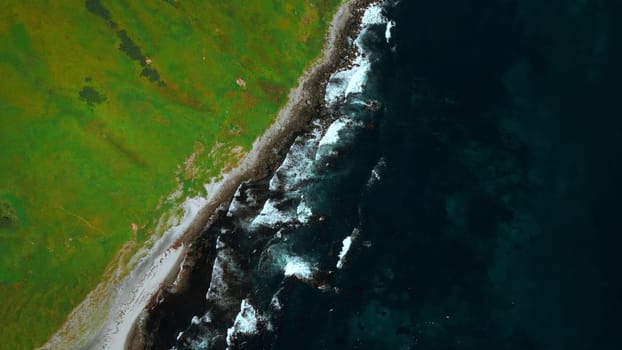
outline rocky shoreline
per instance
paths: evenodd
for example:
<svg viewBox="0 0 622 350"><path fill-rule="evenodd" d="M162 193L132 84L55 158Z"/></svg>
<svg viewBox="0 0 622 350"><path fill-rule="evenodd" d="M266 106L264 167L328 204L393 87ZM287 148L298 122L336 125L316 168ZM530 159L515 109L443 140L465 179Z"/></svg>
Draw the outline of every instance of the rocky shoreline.
<svg viewBox="0 0 622 350"><path fill-rule="evenodd" d="M209 230L223 219L223 211L218 209L227 208L240 184L269 178L282 162L295 138L311 128L311 120L321 114L327 122L337 117L324 100L326 86L332 73L350 67L357 53L353 51L352 39L359 33L361 19L366 8L377 1L369 0L350 0L341 5L333 17L322 53L310 66L298 81L298 85L289 92L287 104L280 110L275 121L267 131L255 141L252 148L235 168L224 174L219 181L208 186L208 199L192 200L185 204L186 214L181 223L167 232L140 260L130 275L122 280L101 284L73 311L65 325L41 349L50 349L62 347L88 349L117 348L142 349L147 347L150 329L154 330L154 317L158 307L163 301L183 294L190 276L197 269L205 268L212 269L209 263L209 249L201 249L201 241L210 238ZM106 310L106 318L96 330L93 325L99 322L93 319L91 309Z"/></svg>
<svg viewBox="0 0 622 350"><path fill-rule="evenodd" d="M161 343L174 338L173 329L166 326L177 321L190 319L197 311L198 305L191 300L205 301L204 291L187 287L191 275L196 282L197 277L202 280L202 284L209 284L215 257L214 243L218 235L218 228L229 223L231 219L226 216L229 205L237 189L244 184L248 186L264 186L282 162L296 137L308 131L311 127L311 120L320 116L323 123L330 124L336 117L334 108L328 107L324 99L326 87L331 74L342 69L350 68L357 52L353 52L351 40L357 36L360 30L361 19L366 8L377 1L363 0L353 0L341 6L333 18L322 57L312 65L301 78L298 86L289 94L289 102L281 111L274 125L257 141L247 159L252 159L252 166L241 165L242 171L235 177L228 177L226 182L221 185L218 198L206 206L193 225L194 229L188 232L177 244L185 244L192 242L183 261L179 274L153 297L148 307L142 314L128 338L128 349L154 348L155 343Z"/></svg>

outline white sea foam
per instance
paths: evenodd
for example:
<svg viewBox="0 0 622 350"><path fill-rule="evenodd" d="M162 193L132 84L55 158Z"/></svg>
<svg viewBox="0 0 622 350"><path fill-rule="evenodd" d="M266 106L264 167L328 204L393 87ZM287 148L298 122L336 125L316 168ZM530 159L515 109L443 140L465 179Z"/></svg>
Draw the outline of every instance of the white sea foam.
<svg viewBox="0 0 622 350"><path fill-rule="evenodd" d="M297 256L285 256L285 264L283 268L285 277L293 276L301 280L312 280L314 273L314 267L308 262Z"/></svg>
<svg viewBox="0 0 622 350"><path fill-rule="evenodd" d="M221 249L225 247L225 243L221 240L221 236L219 235L217 239L215 248L217 249Z"/></svg>
<svg viewBox="0 0 622 350"><path fill-rule="evenodd" d="M289 224L298 223L305 224L309 222L313 214L311 207L307 203L302 196L297 206L288 208L283 210L277 208L274 200L268 198L259 214L252 220L251 227L255 227L264 226L273 228L280 224Z"/></svg>
<svg viewBox="0 0 622 350"><path fill-rule="evenodd" d="M342 248L339 254L339 259L336 265L337 268L340 269L342 268L344 263L345 263L345 259L346 255L351 247L352 241L353 240L352 236L347 236L342 242Z"/></svg>
<svg viewBox="0 0 622 350"><path fill-rule="evenodd" d="M279 299L277 294L275 294L271 299L271 300L270 304L273 309L278 311L279 310L280 310L284 307Z"/></svg>
<svg viewBox="0 0 622 350"><path fill-rule="evenodd" d="M236 212L241 208L242 203L236 200L235 196L234 198L230 203L229 207L227 210L227 214L225 214L229 217L231 217L235 216Z"/></svg>
<svg viewBox="0 0 622 350"><path fill-rule="evenodd" d="M367 58L360 56L361 58L354 62L358 68L353 70L345 90L344 92L345 96L362 93L365 84L367 80L367 76L372 64L370 62Z"/></svg>
<svg viewBox="0 0 622 350"><path fill-rule="evenodd" d="M230 217L236 216L239 211L245 208L258 206L258 200L255 193L249 188L244 186L244 184L240 184L237 189L231 201L227 210L227 216ZM240 199L243 198L243 200Z"/></svg>
<svg viewBox="0 0 622 350"><path fill-rule="evenodd" d="M367 58L364 58L359 52L359 54L352 63L352 67L349 69L342 70L332 74L330 77L326 87L325 100L328 105L333 105L337 102L351 95L362 93L365 84L367 80L367 75L370 68L371 64Z"/></svg>
<svg viewBox="0 0 622 350"><path fill-rule="evenodd" d="M347 254L351 247L353 242L359 237L360 233L359 229L358 228L354 228L351 234L342 240L342 248L339 254L339 259L336 265L337 269L341 269L345 263Z"/></svg>
<svg viewBox="0 0 622 350"><path fill-rule="evenodd" d="M303 183L309 179L312 175L313 167L313 162L315 157L316 145L321 136L320 133L314 132L310 138L306 139L302 137L298 137L290 148L284 160L271 179L269 183L269 190L274 191L281 190L285 192L289 192L298 188Z"/></svg>
<svg viewBox="0 0 622 350"><path fill-rule="evenodd" d="M392 20L388 22L387 21L385 32L385 38L387 43L390 43L392 36L392 29L396 26L396 22Z"/></svg>
<svg viewBox="0 0 622 350"><path fill-rule="evenodd" d="M231 201L226 215L230 217L234 215L242 204L238 200L241 194L241 189L242 185L241 185L237 188L236 192Z"/></svg>
<svg viewBox="0 0 622 350"><path fill-rule="evenodd" d="M216 258L213 265L210 283L205 298L210 301L217 301L223 298L227 295L229 288L227 284L224 279L224 270L223 266L227 264L227 258L221 250Z"/></svg>
<svg viewBox="0 0 622 350"><path fill-rule="evenodd" d="M303 196L297 208L297 218L299 222L303 224L308 223L311 218L313 214L313 213L311 209L306 203Z"/></svg>
<svg viewBox="0 0 622 350"><path fill-rule="evenodd" d="M347 125L348 119L344 118L340 118L335 121L329 126L324 135L319 141L318 148L326 145L330 145L334 144L338 142L340 138L340 133Z"/></svg>
<svg viewBox="0 0 622 350"><path fill-rule="evenodd" d="M247 298L241 301L240 310L235 319L233 324L227 331L227 335L226 340L228 348L232 345L235 338L238 334L249 335L256 334L258 330L259 316L257 312Z"/></svg>
<svg viewBox="0 0 622 350"><path fill-rule="evenodd" d="M201 317L200 322L207 323L211 323L212 321L211 315L210 312L207 313L203 315L205 316Z"/></svg>
<svg viewBox="0 0 622 350"><path fill-rule="evenodd" d="M331 75L326 86L325 99L326 104L330 106L341 100L353 95L362 93L368 78L368 74L371 68L371 64L363 46L362 39L366 33L369 26L374 25L387 23L388 19L382 14L382 7L378 4L373 4L364 11L360 26L361 30L358 36L354 42L358 53L352 64L351 68L336 72Z"/></svg>
<svg viewBox="0 0 622 350"><path fill-rule="evenodd" d="M279 210L276 206L272 199L268 199L265 203L260 213L253 219L252 224L254 226L264 226L273 227L280 223L292 223L295 219L293 216L286 212Z"/></svg>
<svg viewBox="0 0 622 350"><path fill-rule="evenodd" d="M387 18L382 14L382 7L378 4L374 4L367 8L361 20L361 26L364 27L376 24L382 24L387 22Z"/></svg>

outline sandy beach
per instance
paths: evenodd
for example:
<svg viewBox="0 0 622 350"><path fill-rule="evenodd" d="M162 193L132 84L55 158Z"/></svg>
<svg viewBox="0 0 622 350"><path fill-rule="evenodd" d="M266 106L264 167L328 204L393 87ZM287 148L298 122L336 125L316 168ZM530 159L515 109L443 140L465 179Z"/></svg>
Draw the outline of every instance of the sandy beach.
<svg viewBox="0 0 622 350"><path fill-rule="evenodd" d="M347 38L355 28L356 10L371 1L352 0L341 5L332 19L322 53L306 70L289 94L287 103L279 112L272 126L254 142L253 146L236 167L206 186L207 198L189 198L183 203L184 215L157 240L147 252L141 250L135 258L135 267L125 278L101 282L79 306L74 309L63 326L41 349L109 349L140 348L141 330L138 322L148 306L155 301L163 289L172 284L183 285L184 281L183 264L187 248L209 223L213 213L222 205L228 203L237 188L243 181L257 179L270 173L278 162L296 134L307 127L311 116L320 112L324 105L323 97L326 81L333 71L348 64ZM103 320L92 315L105 315Z"/></svg>

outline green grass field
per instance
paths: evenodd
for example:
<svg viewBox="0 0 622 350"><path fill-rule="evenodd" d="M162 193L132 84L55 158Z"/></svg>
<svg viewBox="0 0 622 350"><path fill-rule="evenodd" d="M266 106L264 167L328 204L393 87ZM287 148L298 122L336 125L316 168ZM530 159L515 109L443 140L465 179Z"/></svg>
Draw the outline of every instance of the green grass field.
<svg viewBox="0 0 622 350"><path fill-rule="evenodd" d="M202 184L239 159L239 149L248 150L253 142L271 123L289 91L308 64L320 53L328 23L339 0L126 1L6 1L0 7L0 204L0 349L28 349L42 345L64 321L68 314L105 275L105 271L123 244L134 239L138 247L152 235L159 216L175 208L183 197L203 193ZM165 199L178 188L184 195L177 199ZM235 82L239 77L247 84L244 88Z"/></svg>

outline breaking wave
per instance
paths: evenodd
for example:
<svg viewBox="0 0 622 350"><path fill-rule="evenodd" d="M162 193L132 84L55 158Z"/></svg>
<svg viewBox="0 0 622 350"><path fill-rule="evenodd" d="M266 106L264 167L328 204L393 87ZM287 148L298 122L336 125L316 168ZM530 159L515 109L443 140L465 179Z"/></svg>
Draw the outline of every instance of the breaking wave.
<svg viewBox="0 0 622 350"><path fill-rule="evenodd" d="M288 291L292 285L307 285L321 292L334 292L338 289L334 276L347 271L348 257L358 244L360 233L355 226L337 237L327 235L325 227L334 221L325 205L326 200L334 200L337 195L326 189L321 190L330 179L341 171L337 165L341 156L351 151L350 146L361 133L372 128L369 115L373 115L379 107L375 101L368 100L366 89L374 59L373 53L368 50L368 42L387 44L390 40L391 29L396 25L384 16L381 4L376 3L367 8L362 15L360 33L350 44L357 54L348 67L331 75L326 85L325 104L334 112L332 117L319 117L313 121L310 130L295 139L286 156L271 178L253 183L243 183L225 210L226 222L216 233L213 263L209 285L205 293L205 310L195 315L178 333L174 349L227 349L250 348L261 341L262 348L269 348L274 341L280 318L287 306ZM380 159L376 166L367 168L367 188L380 180L384 161Z"/></svg>

